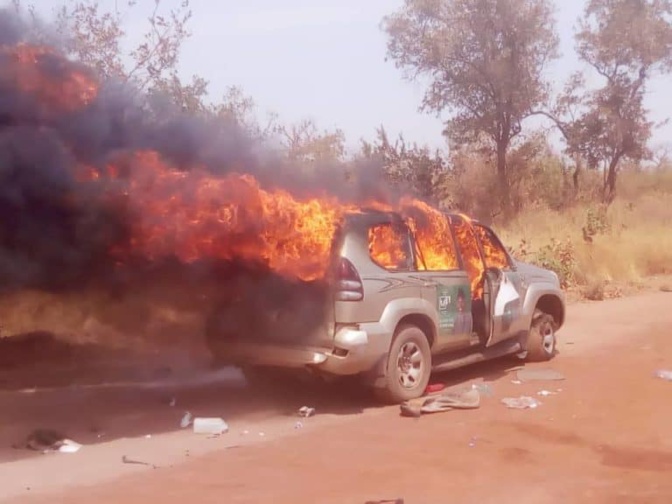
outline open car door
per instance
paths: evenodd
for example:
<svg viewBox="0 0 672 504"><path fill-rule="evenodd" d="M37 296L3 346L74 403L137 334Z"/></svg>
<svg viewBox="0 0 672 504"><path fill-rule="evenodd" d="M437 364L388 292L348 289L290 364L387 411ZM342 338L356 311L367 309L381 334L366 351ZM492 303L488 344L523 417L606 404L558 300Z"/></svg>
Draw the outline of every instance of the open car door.
<svg viewBox="0 0 672 504"><path fill-rule="evenodd" d="M486 328L489 334L486 346L491 346L511 338L518 337L522 331L527 331L528 327L522 327L522 310L525 292L520 275L516 270L513 261L499 239L491 229L475 221L472 225L482 251L485 264L484 281L484 295Z"/></svg>

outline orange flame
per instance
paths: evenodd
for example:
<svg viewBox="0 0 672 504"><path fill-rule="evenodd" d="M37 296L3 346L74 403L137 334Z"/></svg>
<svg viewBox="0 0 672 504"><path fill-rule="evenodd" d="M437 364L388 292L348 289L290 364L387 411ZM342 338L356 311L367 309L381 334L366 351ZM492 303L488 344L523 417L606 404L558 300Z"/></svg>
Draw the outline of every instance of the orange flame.
<svg viewBox="0 0 672 504"><path fill-rule="evenodd" d="M419 261L418 268L422 270L437 271L446 271L458 269L458 262L449 223L445 216L440 211L421 201L412 199L405 199L402 203L402 211L408 218L409 226L415 235L423 261Z"/></svg>
<svg viewBox="0 0 672 504"><path fill-rule="evenodd" d="M482 280L484 271L484 263L478 245L474 229L471 219L467 215L460 214L463 220L454 225L457 243L464 263L464 267L469 277L471 284L472 298L477 299L482 298L483 290Z"/></svg>
<svg viewBox="0 0 672 504"><path fill-rule="evenodd" d="M383 268L390 270L402 270L406 269L410 266L406 260L407 254L403 235L396 229L389 225L383 225L381 226L371 227L368 234L369 252L372 259Z"/></svg>
<svg viewBox="0 0 672 504"><path fill-rule="evenodd" d="M486 266L489 267L501 269L507 269L509 265L508 259L503 249L491 240L490 236L487 234L485 229L479 226L475 226L474 230L479 239L483 249L485 262Z"/></svg>
<svg viewBox="0 0 672 504"><path fill-rule="evenodd" d="M322 276L329 261L331 241L337 225L347 209L332 198L315 198L299 201L283 190L269 191L262 189L253 176L233 173L220 177L212 176L199 166L185 173L174 169L154 151L140 151L116 160L108 166L104 177L124 181L123 205L134 218L131 243L132 251L151 259L174 255L184 262L192 262L200 258L237 259L263 261L273 270L281 274L311 280ZM89 175L95 181L99 175ZM115 200L121 202L120 193Z"/></svg>
<svg viewBox="0 0 672 504"><path fill-rule="evenodd" d="M0 80L9 80L18 89L27 94L34 95L46 109L58 112L78 110L90 104L98 94L98 84L92 73L86 69L72 62L48 47L20 44L15 46L0 46L0 56L6 59L0 70Z"/></svg>

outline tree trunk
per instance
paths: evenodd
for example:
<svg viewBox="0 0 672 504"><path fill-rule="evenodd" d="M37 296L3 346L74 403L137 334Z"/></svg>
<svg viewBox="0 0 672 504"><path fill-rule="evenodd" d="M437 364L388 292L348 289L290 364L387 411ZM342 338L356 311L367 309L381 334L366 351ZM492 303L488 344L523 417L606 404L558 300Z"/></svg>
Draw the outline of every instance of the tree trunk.
<svg viewBox="0 0 672 504"><path fill-rule="evenodd" d="M510 217L511 209L510 194L510 190L508 181L506 161L506 157L508 142L502 141L497 142L497 175L498 183L501 199L502 212L505 218Z"/></svg>
<svg viewBox="0 0 672 504"><path fill-rule="evenodd" d="M580 176L582 169L582 163L581 159L576 155L574 160L575 164L574 172L572 176L574 193L575 200L579 195L580 189Z"/></svg>
<svg viewBox="0 0 672 504"><path fill-rule="evenodd" d="M606 175L604 180L603 193L603 202L608 205L612 203L615 197L617 174L617 170L621 155L618 154L612 158L608 166Z"/></svg>

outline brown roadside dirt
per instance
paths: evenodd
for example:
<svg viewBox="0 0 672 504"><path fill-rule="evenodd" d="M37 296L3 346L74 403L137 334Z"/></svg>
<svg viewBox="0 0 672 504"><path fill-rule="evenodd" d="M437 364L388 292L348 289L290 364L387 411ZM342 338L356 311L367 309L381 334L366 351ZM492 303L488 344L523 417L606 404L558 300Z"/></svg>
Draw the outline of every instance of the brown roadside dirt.
<svg viewBox="0 0 672 504"><path fill-rule="evenodd" d="M335 389L296 392L273 398L252 397L237 376L200 374L201 381L108 387L58 389L32 393L7 391L0 395L1 444L38 425L67 429L69 435L86 445L77 455L36 455L16 450L1 451L0 478L7 503L144 503L154 500L167 504L192 501L203 503L363 503L369 500L403 498L405 504L464 503L672 503L672 401L672 383L653 377L655 369L672 368L672 293L658 292L603 302L571 305L567 324L560 333L559 355L549 364L526 365L535 368L550 367L565 374L565 381L516 383L508 361L493 362L435 378L455 386L485 381L494 395L484 396L480 410L437 413L417 419L401 418L396 407L377 408L364 397ZM231 431L220 439L207 439L185 431L175 432L184 408L200 415L221 415L229 421ZM535 410L509 410L500 402L503 397L535 396L543 403ZM303 427L296 429L292 411L305 403L317 407L318 416L303 420ZM122 454L158 465L157 469L120 463ZM179 403L174 409L162 402L172 393ZM557 393L549 396L537 396L542 389Z"/></svg>

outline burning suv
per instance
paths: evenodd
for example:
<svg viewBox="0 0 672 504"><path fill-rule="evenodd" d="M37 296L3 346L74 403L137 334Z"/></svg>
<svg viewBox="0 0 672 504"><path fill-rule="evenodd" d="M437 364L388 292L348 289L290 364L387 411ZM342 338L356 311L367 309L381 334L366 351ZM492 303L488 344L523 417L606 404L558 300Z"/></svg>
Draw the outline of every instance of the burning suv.
<svg viewBox="0 0 672 504"><path fill-rule="evenodd" d="M249 309L254 300L239 294L237 300L215 310L207 323L206 336L210 349L220 362L241 367L249 381L275 379L281 372L305 370L327 377L358 375L386 401L396 403L422 396L433 371L442 371L508 355L535 361L548 360L555 354L556 332L565 322L565 303L558 277L554 272L513 260L491 228L462 215L436 213L442 221L441 233L421 234L413 223L394 212L366 211L346 215L332 241L331 267L323 281L304 287L303 296L310 301L284 310ZM267 335L261 339L246 337L253 327ZM275 295L287 306L292 291ZM241 311L249 311L246 327L239 324Z"/></svg>

